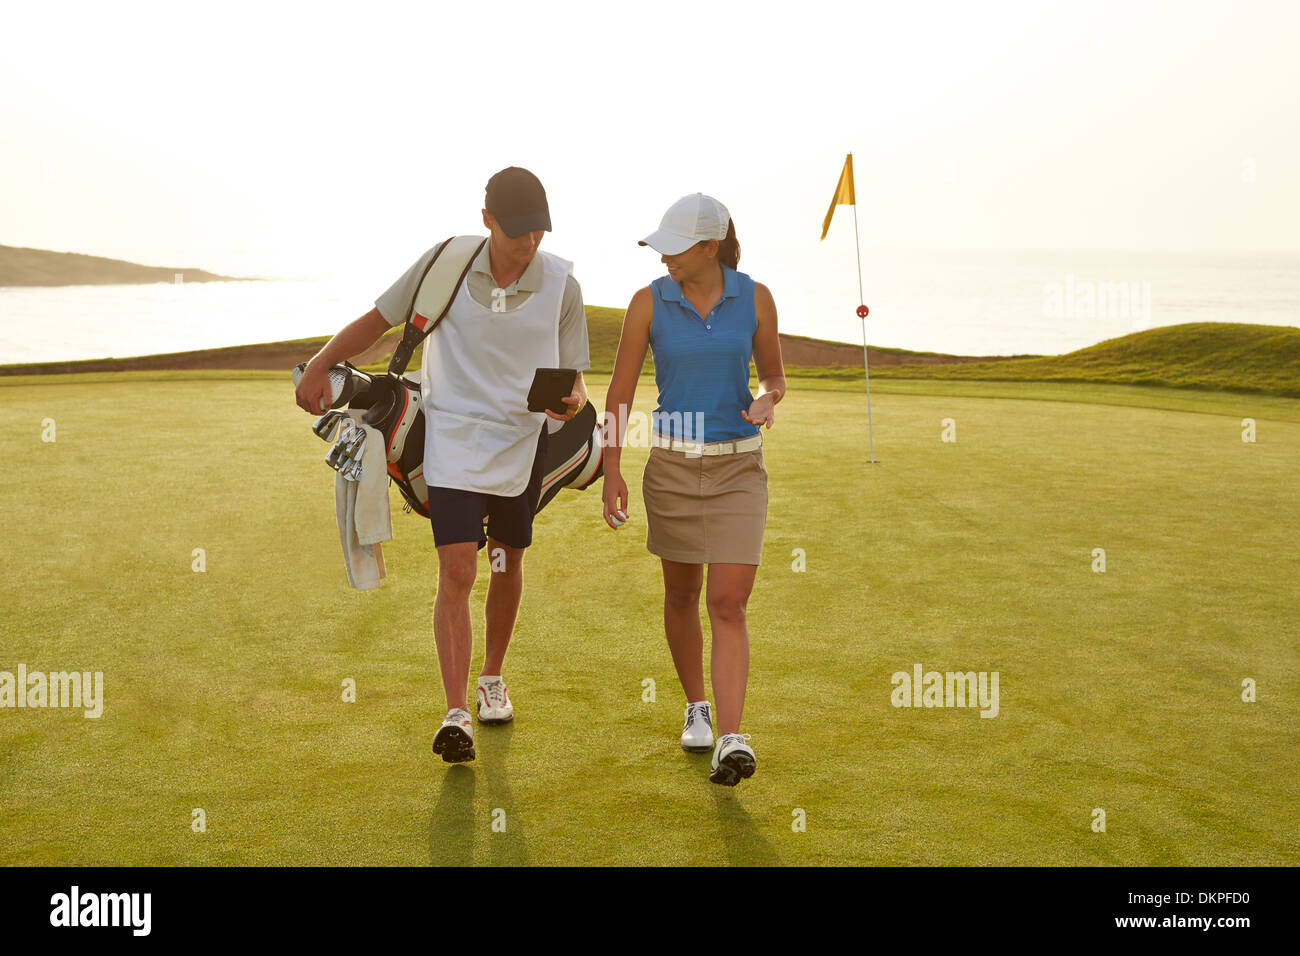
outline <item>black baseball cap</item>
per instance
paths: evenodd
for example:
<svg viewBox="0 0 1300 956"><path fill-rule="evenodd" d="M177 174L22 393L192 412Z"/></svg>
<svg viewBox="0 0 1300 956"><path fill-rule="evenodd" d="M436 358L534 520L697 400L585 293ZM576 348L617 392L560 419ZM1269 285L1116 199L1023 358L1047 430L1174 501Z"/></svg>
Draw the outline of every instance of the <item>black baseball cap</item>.
<svg viewBox="0 0 1300 956"><path fill-rule="evenodd" d="M485 209L496 218L505 233L513 239L532 231L539 230L551 231L552 227L545 191L537 177L529 171L520 167L508 167L493 175L486 186Z"/></svg>

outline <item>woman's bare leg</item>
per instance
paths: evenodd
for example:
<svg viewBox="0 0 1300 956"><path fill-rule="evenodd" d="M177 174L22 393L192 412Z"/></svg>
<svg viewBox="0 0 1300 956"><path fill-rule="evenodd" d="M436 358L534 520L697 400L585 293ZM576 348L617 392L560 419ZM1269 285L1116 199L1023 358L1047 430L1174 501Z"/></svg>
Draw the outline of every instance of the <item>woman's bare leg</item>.
<svg viewBox="0 0 1300 956"><path fill-rule="evenodd" d="M746 606L756 576L757 566L738 564L711 564L708 569L706 604L711 623L712 635L711 672L718 736L739 732L747 683L749 660L749 646L746 622Z"/></svg>
<svg viewBox="0 0 1300 956"><path fill-rule="evenodd" d="M703 640L699 609L699 600L703 578L703 565L687 564L662 559L665 588L664 615L665 632L677 673L688 702L703 701L706 697L703 669Z"/></svg>

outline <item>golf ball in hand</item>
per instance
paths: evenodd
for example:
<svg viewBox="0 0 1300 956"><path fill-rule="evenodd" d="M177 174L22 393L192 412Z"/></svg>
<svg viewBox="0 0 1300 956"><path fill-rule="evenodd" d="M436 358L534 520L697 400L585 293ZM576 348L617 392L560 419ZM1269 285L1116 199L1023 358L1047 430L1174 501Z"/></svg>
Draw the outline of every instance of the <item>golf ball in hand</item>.
<svg viewBox="0 0 1300 956"><path fill-rule="evenodd" d="M617 528L623 526L628 520L626 513L620 510L614 512L610 514L610 519L616 529Z"/></svg>

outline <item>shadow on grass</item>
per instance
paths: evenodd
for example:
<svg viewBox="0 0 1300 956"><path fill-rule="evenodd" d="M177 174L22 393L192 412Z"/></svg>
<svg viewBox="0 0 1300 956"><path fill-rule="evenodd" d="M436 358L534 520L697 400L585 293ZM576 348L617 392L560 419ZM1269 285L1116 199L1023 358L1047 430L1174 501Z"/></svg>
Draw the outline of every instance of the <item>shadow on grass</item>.
<svg viewBox="0 0 1300 956"><path fill-rule="evenodd" d="M747 812L739 801L737 792L743 784L736 788L730 788L708 783L714 792L721 832L730 866L782 866L783 862L773 847L763 836Z"/></svg>
<svg viewBox="0 0 1300 956"><path fill-rule="evenodd" d="M478 757L471 762L446 766L437 803L430 818L429 849L430 863L435 866L474 866L476 836L481 835L487 846L488 866L524 866L530 863L526 840L509 785L506 758L513 733L513 723L498 727L476 727L475 745ZM476 810L475 797L480 776L488 791L482 807ZM497 810L504 811L505 831L493 831L494 815Z"/></svg>
<svg viewBox="0 0 1300 956"><path fill-rule="evenodd" d="M693 769L700 774L703 785L710 790L717 809L720 831L730 866L783 866L783 862L772 845L763 836L739 800L744 790L744 783L734 788L713 784L709 779L712 768L710 755L685 754Z"/></svg>
<svg viewBox="0 0 1300 956"><path fill-rule="evenodd" d="M439 797L430 820L429 851L430 863L435 866L468 866L473 864L473 811L476 775L472 764L452 764L446 766Z"/></svg>
<svg viewBox="0 0 1300 956"><path fill-rule="evenodd" d="M530 862L526 840L520 817L515 811L506 760L514 729L514 722L503 725L479 727L476 739L478 758L486 783L489 817L485 824L488 828L489 864L496 866L527 866ZM491 829L492 815L498 808L504 811L506 828L504 832L496 832Z"/></svg>

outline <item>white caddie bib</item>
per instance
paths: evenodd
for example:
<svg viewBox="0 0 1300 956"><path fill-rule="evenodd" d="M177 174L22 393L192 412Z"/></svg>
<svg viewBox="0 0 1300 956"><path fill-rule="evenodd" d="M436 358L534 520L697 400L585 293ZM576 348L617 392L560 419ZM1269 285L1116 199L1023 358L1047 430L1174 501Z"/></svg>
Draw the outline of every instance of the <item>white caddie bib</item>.
<svg viewBox="0 0 1300 956"><path fill-rule="evenodd" d="M445 487L513 498L526 490L534 461L540 429L547 420L546 414L527 411L527 395L537 368L559 366L559 322L566 282L573 264L542 251L543 285L520 307L511 311L494 311L476 303L463 283L445 319L425 341L421 383L425 417L425 480L429 487Z"/></svg>

